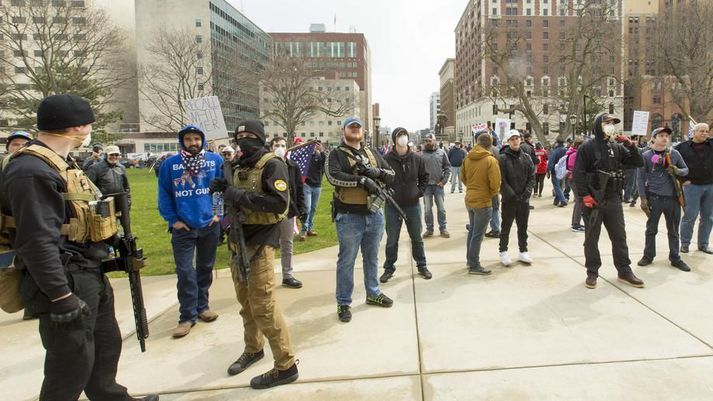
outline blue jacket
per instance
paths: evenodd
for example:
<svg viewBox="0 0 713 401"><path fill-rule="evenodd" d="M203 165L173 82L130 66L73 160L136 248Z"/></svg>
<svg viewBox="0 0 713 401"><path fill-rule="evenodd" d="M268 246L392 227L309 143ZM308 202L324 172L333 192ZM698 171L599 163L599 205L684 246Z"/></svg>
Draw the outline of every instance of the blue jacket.
<svg viewBox="0 0 713 401"><path fill-rule="evenodd" d="M205 160L198 175L187 179L183 177L184 169L180 153L166 159L161 165L158 178L158 207L161 215L168 223L170 229L176 221L181 221L193 229L206 227L211 221L213 217L212 204L212 197L209 191L209 186L214 178L223 177L223 157L211 152L205 152ZM205 137L202 144L205 148Z"/></svg>
<svg viewBox="0 0 713 401"><path fill-rule="evenodd" d="M548 163L548 170L554 175L554 170L556 165L559 160L566 155L567 150L567 146L558 146L551 151L549 156Z"/></svg>

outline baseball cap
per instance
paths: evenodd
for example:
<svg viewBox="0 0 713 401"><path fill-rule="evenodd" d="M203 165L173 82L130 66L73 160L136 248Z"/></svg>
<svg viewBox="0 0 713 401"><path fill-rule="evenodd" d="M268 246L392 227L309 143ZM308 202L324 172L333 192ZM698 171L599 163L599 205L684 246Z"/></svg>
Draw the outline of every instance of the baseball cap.
<svg viewBox="0 0 713 401"><path fill-rule="evenodd" d="M601 119L601 121L612 121L616 124L618 124L622 121L621 120L613 115L607 113L603 113L603 115Z"/></svg>
<svg viewBox="0 0 713 401"><path fill-rule="evenodd" d="M434 134L433 133L429 133L425 135L423 139L426 140L435 140L436 138Z"/></svg>
<svg viewBox="0 0 713 401"><path fill-rule="evenodd" d="M363 127L363 124L361 120L357 117L349 117L345 119L343 123L342 128L345 128L351 125L356 123L357 124L361 127Z"/></svg>
<svg viewBox="0 0 713 401"><path fill-rule="evenodd" d="M670 135L674 135L673 134L672 130L668 127L660 127L655 129L654 129L651 134L652 138L657 136L658 134L662 132L666 132Z"/></svg>
<svg viewBox="0 0 713 401"><path fill-rule="evenodd" d="M119 147L115 145L109 145L111 146L107 146L105 152L107 155L116 154L121 154Z"/></svg>
<svg viewBox="0 0 713 401"><path fill-rule="evenodd" d="M515 136L521 137L520 131L512 129L514 130L511 130L505 135L505 139L506 143L510 139Z"/></svg>

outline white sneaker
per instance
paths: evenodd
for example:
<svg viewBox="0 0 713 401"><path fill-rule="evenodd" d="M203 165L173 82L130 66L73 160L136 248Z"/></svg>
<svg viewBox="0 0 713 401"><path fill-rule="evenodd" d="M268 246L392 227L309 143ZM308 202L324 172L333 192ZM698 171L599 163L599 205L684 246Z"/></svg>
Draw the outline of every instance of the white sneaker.
<svg viewBox="0 0 713 401"><path fill-rule="evenodd" d="M519 255L518 260L523 263L528 265L532 264L532 260L528 253L526 252L520 252Z"/></svg>
<svg viewBox="0 0 713 401"><path fill-rule="evenodd" d="M512 264L512 262L509 256L508 252L500 252L500 255L499 253L501 263L503 266L508 267Z"/></svg>

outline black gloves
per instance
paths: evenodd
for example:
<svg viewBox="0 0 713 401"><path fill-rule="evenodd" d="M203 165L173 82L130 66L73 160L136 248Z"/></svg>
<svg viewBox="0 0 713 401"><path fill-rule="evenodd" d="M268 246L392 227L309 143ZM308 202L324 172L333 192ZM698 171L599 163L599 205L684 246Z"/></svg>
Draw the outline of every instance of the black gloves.
<svg viewBox="0 0 713 401"><path fill-rule="evenodd" d="M209 188L209 190L211 194L217 192L224 192L229 186L229 185L228 181L224 178L216 178L210 183Z"/></svg>
<svg viewBox="0 0 713 401"><path fill-rule="evenodd" d="M234 203L238 203L241 199L245 193L245 190L233 186L229 186L224 190L223 194L223 198L226 203L230 202Z"/></svg>
<svg viewBox="0 0 713 401"><path fill-rule="evenodd" d="M362 177L359 182L361 186L365 189L366 189L369 194L375 194L379 192L381 188L380 187L375 181L370 178L366 177Z"/></svg>
<svg viewBox="0 0 713 401"><path fill-rule="evenodd" d="M89 306L82 300L72 293L67 297L51 303L49 307L49 315L52 322L59 323L69 323L83 316L88 316L91 312Z"/></svg>
<svg viewBox="0 0 713 401"><path fill-rule="evenodd" d="M367 177L373 180L379 179L384 176L383 175L383 170L378 168L366 167L360 172L360 175Z"/></svg>

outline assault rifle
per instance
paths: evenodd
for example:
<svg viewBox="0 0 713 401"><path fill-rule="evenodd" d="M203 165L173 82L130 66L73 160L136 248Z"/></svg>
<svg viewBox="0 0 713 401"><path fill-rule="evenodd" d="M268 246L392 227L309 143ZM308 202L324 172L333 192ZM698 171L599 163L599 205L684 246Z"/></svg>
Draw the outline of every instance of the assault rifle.
<svg viewBox="0 0 713 401"><path fill-rule="evenodd" d="M385 184L377 180L373 180L376 182L380 189L376 194L370 195L368 199L369 201L368 207L371 212L375 212L382 207L384 203L387 202L396 210L404 221L407 221L407 217L405 213L393 198L394 192L392 188L387 188ZM358 173L361 174L367 167L359 160L356 164Z"/></svg>
<svg viewBox="0 0 713 401"><path fill-rule="evenodd" d="M604 207L605 201L606 188L610 177L609 173L598 169L596 172L587 174L588 182L588 188L591 195L597 203L590 213L587 223L590 227L585 234L585 238L590 235L589 233L593 232L592 226L598 222L598 217L600 213L600 208ZM597 182L598 189L595 188L594 181Z"/></svg>
<svg viewBox="0 0 713 401"><path fill-rule="evenodd" d="M238 282L247 282L247 278L250 270L250 259L248 255L247 248L243 226L246 217L244 213L237 205L234 213L229 213L230 216L234 216L231 221L230 228L234 238L236 238L239 249L234 250L233 265L237 267L236 272L237 276L236 278Z"/></svg>
<svg viewBox="0 0 713 401"><path fill-rule="evenodd" d="M668 167L667 169L672 179L679 205L683 208L685 208L685 198L681 183L677 175L675 174L674 167L672 164L670 153L668 150L665 154L665 162Z"/></svg>
<svg viewBox="0 0 713 401"><path fill-rule="evenodd" d="M131 229L128 196L127 192L108 194L104 197L114 197L115 205L117 211L119 215L120 224L123 229L123 233L115 245L118 252L118 257L105 263L105 271L125 271L128 275L137 337L139 342L141 351L145 353L145 339L149 337L148 321L144 303L140 271L145 265L145 259L143 255L143 249L137 247L136 238L133 234Z"/></svg>

